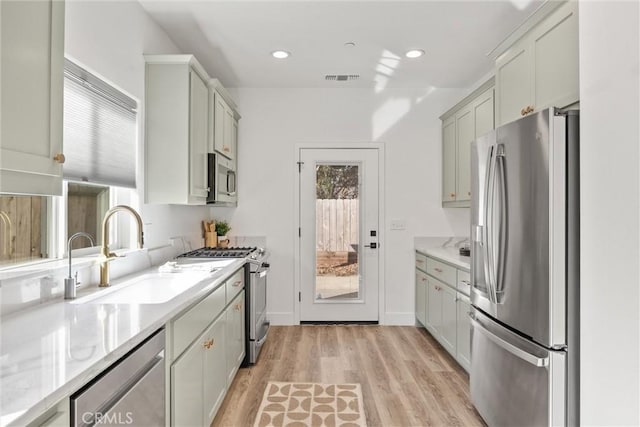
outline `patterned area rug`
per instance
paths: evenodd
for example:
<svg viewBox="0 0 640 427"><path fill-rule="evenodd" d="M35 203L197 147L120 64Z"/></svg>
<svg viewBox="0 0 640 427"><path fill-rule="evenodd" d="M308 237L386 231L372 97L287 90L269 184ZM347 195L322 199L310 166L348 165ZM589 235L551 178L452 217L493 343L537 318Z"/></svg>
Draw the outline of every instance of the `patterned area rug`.
<svg viewBox="0 0 640 427"><path fill-rule="evenodd" d="M253 427L366 427L366 419L363 408L363 402L360 384L330 384L275 382L269 382L266 389Z"/></svg>

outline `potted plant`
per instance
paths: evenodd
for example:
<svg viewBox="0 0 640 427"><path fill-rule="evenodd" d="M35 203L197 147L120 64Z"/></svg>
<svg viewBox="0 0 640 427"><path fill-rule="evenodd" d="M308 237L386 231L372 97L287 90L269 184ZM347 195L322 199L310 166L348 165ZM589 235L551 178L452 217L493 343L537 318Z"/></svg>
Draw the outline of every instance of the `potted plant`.
<svg viewBox="0 0 640 427"><path fill-rule="evenodd" d="M218 238L218 245L223 247L228 245L229 241L227 235L231 228L227 221L221 220L216 221L215 228Z"/></svg>

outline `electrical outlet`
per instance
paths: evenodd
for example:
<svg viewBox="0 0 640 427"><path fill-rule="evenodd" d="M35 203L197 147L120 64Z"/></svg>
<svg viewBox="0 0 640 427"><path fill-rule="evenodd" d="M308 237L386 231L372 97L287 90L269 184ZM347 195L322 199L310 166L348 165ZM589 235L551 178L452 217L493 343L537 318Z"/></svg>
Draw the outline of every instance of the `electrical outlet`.
<svg viewBox="0 0 640 427"><path fill-rule="evenodd" d="M393 230L405 230L406 228L406 221L404 220L392 220L390 224L390 229Z"/></svg>

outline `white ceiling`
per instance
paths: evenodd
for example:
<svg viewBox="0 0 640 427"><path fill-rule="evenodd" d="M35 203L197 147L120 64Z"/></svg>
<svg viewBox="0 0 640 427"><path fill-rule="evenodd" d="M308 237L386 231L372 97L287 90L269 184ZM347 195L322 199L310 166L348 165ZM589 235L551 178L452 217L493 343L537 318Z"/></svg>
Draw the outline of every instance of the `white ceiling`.
<svg viewBox="0 0 640 427"><path fill-rule="evenodd" d="M166 32L184 53L193 53L212 76L219 78L226 87L392 87L396 88L435 87L466 88L491 71L492 62L485 54L494 48L541 4L541 0L484 1L307 1L303 0L285 1L241 1L139 0L143 7ZM359 81L331 82L324 79L325 74L359 74ZM404 57L404 53L413 47L427 51L423 57L411 60ZM290 51L292 56L284 61L271 58L270 52L277 49ZM344 47L345 42L355 42L354 48Z"/></svg>

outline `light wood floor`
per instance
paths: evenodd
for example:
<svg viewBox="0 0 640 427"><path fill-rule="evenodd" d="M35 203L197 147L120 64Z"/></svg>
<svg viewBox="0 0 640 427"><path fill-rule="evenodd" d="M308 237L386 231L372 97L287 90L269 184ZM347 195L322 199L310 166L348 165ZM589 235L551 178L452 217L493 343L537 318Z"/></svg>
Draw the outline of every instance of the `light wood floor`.
<svg viewBox="0 0 640 427"><path fill-rule="evenodd" d="M470 402L468 390L468 375L424 329L412 327L349 325L300 326L275 326L271 328L267 342L256 365L240 369L214 421L212 426L252 426L268 381L334 383L361 383L368 426L485 426Z"/></svg>

